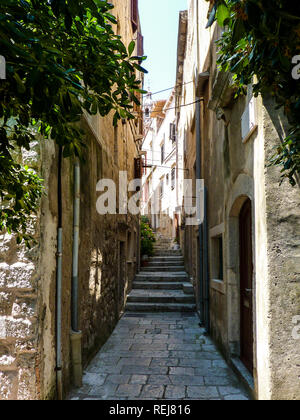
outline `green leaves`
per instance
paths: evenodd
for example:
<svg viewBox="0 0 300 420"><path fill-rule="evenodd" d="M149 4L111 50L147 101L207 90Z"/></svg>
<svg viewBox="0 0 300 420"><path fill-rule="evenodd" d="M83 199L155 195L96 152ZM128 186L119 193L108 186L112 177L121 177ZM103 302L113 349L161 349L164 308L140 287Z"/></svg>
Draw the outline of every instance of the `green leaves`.
<svg viewBox="0 0 300 420"><path fill-rule="evenodd" d="M291 128L288 138L278 147L276 155L272 158L272 164L282 165L282 179L288 178L291 184L295 185L294 175L300 172L300 82L292 78L292 59L299 49L300 23L299 7L294 3L287 0L271 0L264 2L257 0L220 0L215 3L216 8L212 12L210 19L210 24L217 18L219 25L228 27L218 42L219 50L218 64L223 71L232 73L237 89L237 94L245 94L245 85L252 84L254 75L258 81L253 87L255 95L261 94L271 95L276 103L278 109L283 109Z"/></svg>
<svg viewBox="0 0 300 420"><path fill-rule="evenodd" d="M218 24L222 27L224 27L226 22L230 17L230 11L226 4L223 2L222 2L218 5L217 9L216 16Z"/></svg>
<svg viewBox="0 0 300 420"><path fill-rule="evenodd" d="M131 43L129 45L128 49L128 53L129 57L131 57L135 49L135 41L131 41Z"/></svg>
<svg viewBox="0 0 300 420"><path fill-rule="evenodd" d="M137 64L142 58L132 57L135 49L134 40L126 48L119 36L114 34L112 25L117 21L110 12L113 7L107 0L87 0L73 1L61 0L37 1L1 0L0 15L0 50L7 62L7 79L0 82L0 182L1 192L0 199L5 200L5 208L0 204L0 228L19 233L19 238L28 238L26 219L38 205L38 200L41 194L41 183L31 172L20 165L21 159L18 149L29 149L38 134L45 139L50 137L63 147L65 157L80 156L84 137L82 132L77 128L80 124L83 109L93 115L99 113L102 117L114 111L114 125L122 118L135 118L132 114L132 101L138 101L134 94L140 91L139 73L147 71ZM22 191L24 185L29 186L27 192Z"/></svg>

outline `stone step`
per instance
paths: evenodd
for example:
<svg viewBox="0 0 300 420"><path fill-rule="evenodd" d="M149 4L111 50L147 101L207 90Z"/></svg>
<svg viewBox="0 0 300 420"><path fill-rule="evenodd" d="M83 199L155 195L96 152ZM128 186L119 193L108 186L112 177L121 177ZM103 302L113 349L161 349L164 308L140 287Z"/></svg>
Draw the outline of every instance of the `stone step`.
<svg viewBox="0 0 300 420"><path fill-rule="evenodd" d="M134 290L127 296L127 302L132 303L180 303L184 304L189 303L194 303L194 296L184 294L182 290L169 291L157 290Z"/></svg>
<svg viewBox="0 0 300 420"><path fill-rule="evenodd" d="M158 272L154 273L148 272L141 272L140 274L136 275L135 281L157 282L186 282L188 278L188 277L187 273L183 272L177 272L173 273L165 272Z"/></svg>
<svg viewBox="0 0 300 420"><path fill-rule="evenodd" d="M155 261L151 260L149 261L147 266L152 267L158 267L183 266L183 260L179 259L177 260L172 260L174 261L169 260L159 261Z"/></svg>
<svg viewBox="0 0 300 420"><path fill-rule="evenodd" d="M130 312L195 312L196 310L196 305L192 304L170 303L162 303L164 304L156 303L134 303L128 302L125 309Z"/></svg>
<svg viewBox="0 0 300 420"><path fill-rule="evenodd" d="M152 282L140 281L136 281L134 282L133 283L133 289L154 290L183 290L183 283L181 282Z"/></svg>
<svg viewBox="0 0 300 420"><path fill-rule="evenodd" d="M192 284L187 282L182 284L183 290L185 294L192 295L194 296L194 288Z"/></svg>
<svg viewBox="0 0 300 420"><path fill-rule="evenodd" d="M154 256L161 257L167 257L178 256L182 256L182 254L181 250L166 250L162 251L158 251L154 252Z"/></svg>
<svg viewBox="0 0 300 420"><path fill-rule="evenodd" d="M151 272L156 273L157 271L162 272L173 272L171 273L178 272L183 272L185 271L185 267L181 266L154 266L148 265L150 266L143 267L142 270L144 272Z"/></svg>
<svg viewBox="0 0 300 420"><path fill-rule="evenodd" d="M184 258L181 256L163 256L161 257L157 256L155 257L151 257L149 258L149 262L159 263L162 262L166 262L170 264L171 265L176 262L180 262L182 263L184 262Z"/></svg>

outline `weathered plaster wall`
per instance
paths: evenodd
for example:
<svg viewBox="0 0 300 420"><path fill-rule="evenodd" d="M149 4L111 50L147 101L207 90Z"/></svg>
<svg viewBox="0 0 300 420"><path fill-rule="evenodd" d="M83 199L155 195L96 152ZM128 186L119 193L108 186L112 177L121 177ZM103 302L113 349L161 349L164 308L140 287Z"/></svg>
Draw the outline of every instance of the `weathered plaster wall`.
<svg viewBox="0 0 300 420"><path fill-rule="evenodd" d="M258 355L258 362L262 368L258 373L258 393L260 398L292 400L298 400L300 396L299 368L300 364L300 342L293 337L293 317L300 315L300 266L299 262L300 250L300 190L299 186L292 188L286 180L280 187L278 181L280 174L279 168L273 167L268 167L269 159L274 155L274 148L285 135L285 121L281 113L276 110L270 99L264 97L262 112L262 128L265 140L264 145L265 166L264 173L264 191L261 191L261 197L266 201L266 209L263 235L267 242L264 254L267 262L267 275L256 278L260 288L260 294L258 302L258 316L264 314L266 322L263 329L258 330L258 335L264 335L261 340L265 344ZM263 365L266 358L270 370L268 387L265 386L265 370ZM265 355L266 343L270 343Z"/></svg>

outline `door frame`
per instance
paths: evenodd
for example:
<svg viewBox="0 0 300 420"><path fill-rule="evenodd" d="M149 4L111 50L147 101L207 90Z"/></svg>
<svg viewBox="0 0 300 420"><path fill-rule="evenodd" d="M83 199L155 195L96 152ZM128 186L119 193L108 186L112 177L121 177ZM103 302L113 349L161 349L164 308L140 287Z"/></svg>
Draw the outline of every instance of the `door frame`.
<svg viewBox="0 0 300 420"><path fill-rule="evenodd" d="M228 356L230 359L238 361L240 357L240 263L239 248L239 219L240 211L246 200L250 199L252 203L252 240L253 262L253 319L254 353L254 381L256 376L255 374L257 363L257 358L256 317L256 291L255 236L255 216L254 183L253 178L245 174L240 174L230 192L226 201L226 216L224 240L225 251L226 279L227 313L227 346ZM243 366L242 362L239 363Z"/></svg>
<svg viewBox="0 0 300 420"><path fill-rule="evenodd" d="M254 275L253 246L252 219L253 207L250 198L246 199L241 208L239 216L239 252L240 262L239 266L240 288L240 359L253 376L254 364L254 314L253 305ZM245 346L247 340L245 336L245 320L244 316L247 317L247 312L244 305L243 299L247 299L246 293L242 289L242 276L248 277L249 272L246 274L241 264L244 258L249 260L251 256L251 265L250 269L251 275L251 285L245 289L249 289L249 299L248 299L250 307L248 312L250 313L251 329L248 333L249 334L248 338L252 343L252 349L246 349ZM247 238L242 237L242 233L245 237L250 232L251 240L251 249L246 250L251 255L246 255L243 246L242 240ZM250 218L249 232L247 228L242 230L242 221L246 222L246 218Z"/></svg>

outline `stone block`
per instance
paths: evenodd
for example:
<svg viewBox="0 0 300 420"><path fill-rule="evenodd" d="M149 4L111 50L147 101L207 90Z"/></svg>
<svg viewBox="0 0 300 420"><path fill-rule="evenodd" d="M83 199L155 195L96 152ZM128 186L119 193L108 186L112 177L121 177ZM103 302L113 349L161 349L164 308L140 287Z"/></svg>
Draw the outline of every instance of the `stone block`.
<svg viewBox="0 0 300 420"><path fill-rule="evenodd" d="M35 288L36 284L36 268L34 264L28 263L19 262L10 266L6 271L6 280L5 278L7 288L30 289Z"/></svg>
<svg viewBox="0 0 300 420"><path fill-rule="evenodd" d="M9 270L9 265L6 263L0 263L0 288L5 288L6 286L6 280L7 274Z"/></svg>
<svg viewBox="0 0 300 420"><path fill-rule="evenodd" d="M144 398L159 399L163 398L165 386L150 385L146 385L145 387L144 385L143 391L140 398L142 399Z"/></svg>
<svg viewBox="0 0 300 420"><path fill-rule="evenodd" d="M165 375L169 372L167 367L156 367L136 366L124 366L122 369L122 374L126 374L151 375L149 374L158 375Z"/></svg>
<svg viewBox="0 0 300 420"><path fill-rule="evenodd" d="M17 396L18 400L37 400L36 377L34 370L32 369L19 369L19 381L18 392Z"/></svg>
<svg viewBox="0 0 300 420"><path fill-rule="evenodd" d="M15 319L11 317L7 317L5 321L6 335L7 338L28 339L26 338L30 339L35 333L36 328L35 327L35 323L29 320L19 319Z"/></svg>
<svg viewBox="0 0 300 420"><path fill-rule="evenodd" d="M0 316L0 339L6 339L6 318L8 317L2 316Z"/></svg>
<svg viewBox="0 0 300 420"><path fill-rule="evenodd" d="M87 393L92 396L96 396L99 398L104 399L108 399L108 396L113 395L115 392L117 388L117 385L112 384L108 384L108 385L99 386L95 385L90 387ZM80 391L81 393L81 388Z"/></svg>
<svg viewBox="0 0 300 420"><path fill-rule="evenodd" d="M177 400L185 398L186 388L181 386L168 386L166 387L165 398L168 399Z"/></svg>
<svg viewBox="0 0 300 420"><path fill-rule="evenodd" d="M19 317L26 318L33 318L36 314L36 299L34 298L19 298L21 297L17 298L13 304L12 310L12 314L15 318Z"/></svg>
<svg viewBox="0 0 300 420"><path fill-rule="evenodd" d="M170 375L170 377L172 385L179 386L204 386L204 380L202 376L182 375L184 376L176 375Z"/></svg>
<svg viewBox="0 0 300 420"><path fill-rule="evenodd" d="M105 384L114 384L119 385L124 384L128 384L130 380L131 375L125 375L119 374L121 375L115 374L111 374L113 375L108 375L106 380Z"/></svg>
<svg viewBox="0 0 300 420"><path fill-rule="evenodd" d="M11 372L0 372L0 400L15 400L17 396L17 392L18 380L17 372L13 372L9 371Z"/></svg>
<svg viewBox="0 0 300 420"><path fill-rule="evenodd" d="M92 373L88 372L84 374L83 379L83 383L84 385L93 386L99 386L103 385L107 377L107 374Z"/></svg>
<svg viewBox="0 0 300 420"><path fill-rule="evenodd" d="M206 386L207 387L199 386L189 386L187 389L187 394L188 398L203 400L207 400L215 398L219 398L219 394L217 389L216 387L212 387Z"/></svg>
<svg viewBox="0 0 300 420"><path fill-rule="evenodd" d="M12 299L13 300L12 294L8 292L0 292L0 315L11 315L12 307L13 303Z"/></svg>
<svg viewBox="0 0 300 420"><path fill-rule="evenodd" d="M224 386L235 385L237 380L234 378L230 376L226 377L218 376L206 376L208 377L204 377L204 379L205 385L218 386Z"/></svg>
<svg viewBox="0 0 300 420"><path fill-rule="evenodd" d="M116 392L116 396L121 397L137 397L140 395L142 387L142 385L126 384L122 385L119 385Z"/></svg>
<svg viewBox="0 0 300 420"><path fill-rule="evenodd" d="M172 375L194 375L195 373L195 372L194 368L184 367L171 367L169 372L171 376Z"/></svg>
<svg viewBox="0 0 300 420"><path fill-rule="evenodd" d="M165 385L171 385L171 381L169 376L167 375L150 375L148 380L148 384L151 385L160 385L164 386Z"/></svg>
<svg viewBox="0 0 300 420"><path fill-rule="evenodd" d="M132 375L132 377L130 381L131 384L141 385L145 385L147 383L148 377L147 375Z"/></svg>

